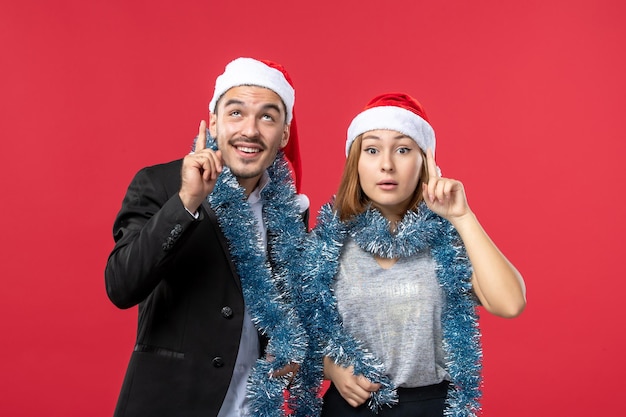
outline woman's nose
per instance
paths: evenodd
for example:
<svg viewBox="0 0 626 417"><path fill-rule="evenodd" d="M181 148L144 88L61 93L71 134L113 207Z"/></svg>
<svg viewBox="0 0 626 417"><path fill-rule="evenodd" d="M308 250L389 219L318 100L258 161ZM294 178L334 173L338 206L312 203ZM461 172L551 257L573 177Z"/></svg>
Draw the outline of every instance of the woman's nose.
<svg viewBox="0 0 626 417"><path fill-rule="evenodd" d="M387 154L383 154L381 160L381 170L384 171L389 172L394 170L394 166L393 161L391 155Z"/></svg>

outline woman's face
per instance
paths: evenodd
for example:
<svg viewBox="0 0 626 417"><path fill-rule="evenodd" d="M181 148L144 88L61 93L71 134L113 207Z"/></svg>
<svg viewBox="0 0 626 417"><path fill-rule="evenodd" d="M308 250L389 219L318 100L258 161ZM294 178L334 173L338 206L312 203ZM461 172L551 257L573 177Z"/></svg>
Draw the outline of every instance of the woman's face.
<svg viewBox="0 0 626 417"><path fill-rule="evenodd" d="M401 219L408 207L418 183L422 166L424 162L420 148L414 140L396 131L390 130L373 130L363 134L361 145L361 152L358 164L358 169L360 185L363 191L387 219L396 221Z"/></svg>

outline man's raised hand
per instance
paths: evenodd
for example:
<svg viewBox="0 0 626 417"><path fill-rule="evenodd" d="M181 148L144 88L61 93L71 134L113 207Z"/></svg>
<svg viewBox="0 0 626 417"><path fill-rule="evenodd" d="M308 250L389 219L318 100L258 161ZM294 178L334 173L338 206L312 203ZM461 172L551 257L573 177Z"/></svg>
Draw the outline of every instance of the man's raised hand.
<svg viewBox="0 0 626 417"><path fill-rule="evenodd" d="M203 119L200 123L198 135L195 146L195 150L186 156L183 160L181 175L182 181L179 196L184 205L190 212L195 213L202 202L212 191L215 185L217 179L222 170L223 166L221 151L215 151L206 148L206 123Z"/></svg>

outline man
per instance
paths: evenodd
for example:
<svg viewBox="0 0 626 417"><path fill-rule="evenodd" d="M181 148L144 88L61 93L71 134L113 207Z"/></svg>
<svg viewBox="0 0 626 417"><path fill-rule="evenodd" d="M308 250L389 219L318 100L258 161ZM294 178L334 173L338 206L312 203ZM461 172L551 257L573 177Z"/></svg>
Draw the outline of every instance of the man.
<svg viewBox="0 0 626 417"><path fill-rule="evenodd" d="M303 358L306 347L306 335L290 301L291 261L298 258L299 241L306 232L309 199L295 193L292 174L299 185L300 168L295 123L293 116L295 93L288 75L279 64L248 58L238 58L227 65L223 74L217 78L211 103L209 125L201 121L194 151L181 160L142 169L131 182L113 227L115 246L106 264L105 277L107 293L112 302L121 309L139 305L137 338L115 411L115 416L203 416L282 415L283 392ZM281 150L290 158L289 163L283 158Z"/></svg>

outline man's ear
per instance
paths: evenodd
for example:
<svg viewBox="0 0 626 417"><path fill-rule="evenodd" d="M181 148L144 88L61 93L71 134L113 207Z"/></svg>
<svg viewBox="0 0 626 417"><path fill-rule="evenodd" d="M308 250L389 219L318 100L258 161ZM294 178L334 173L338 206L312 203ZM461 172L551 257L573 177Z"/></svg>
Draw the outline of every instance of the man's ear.
<svg viewBox="0 0 626 417"><path fill-rule="evenodd" d="M282 149L286 146L289 140L290 136L290 124L285 124L284 126L283 135L280 146L281 150Z"/></svg>
<svg viewBox="0 0 626 417"><path fill-rule="evenodd" d="M210 113L209 126L209 131L212 137L215 138L217 137L216 127L217 121L217 115L214 113Z"/></svg>

